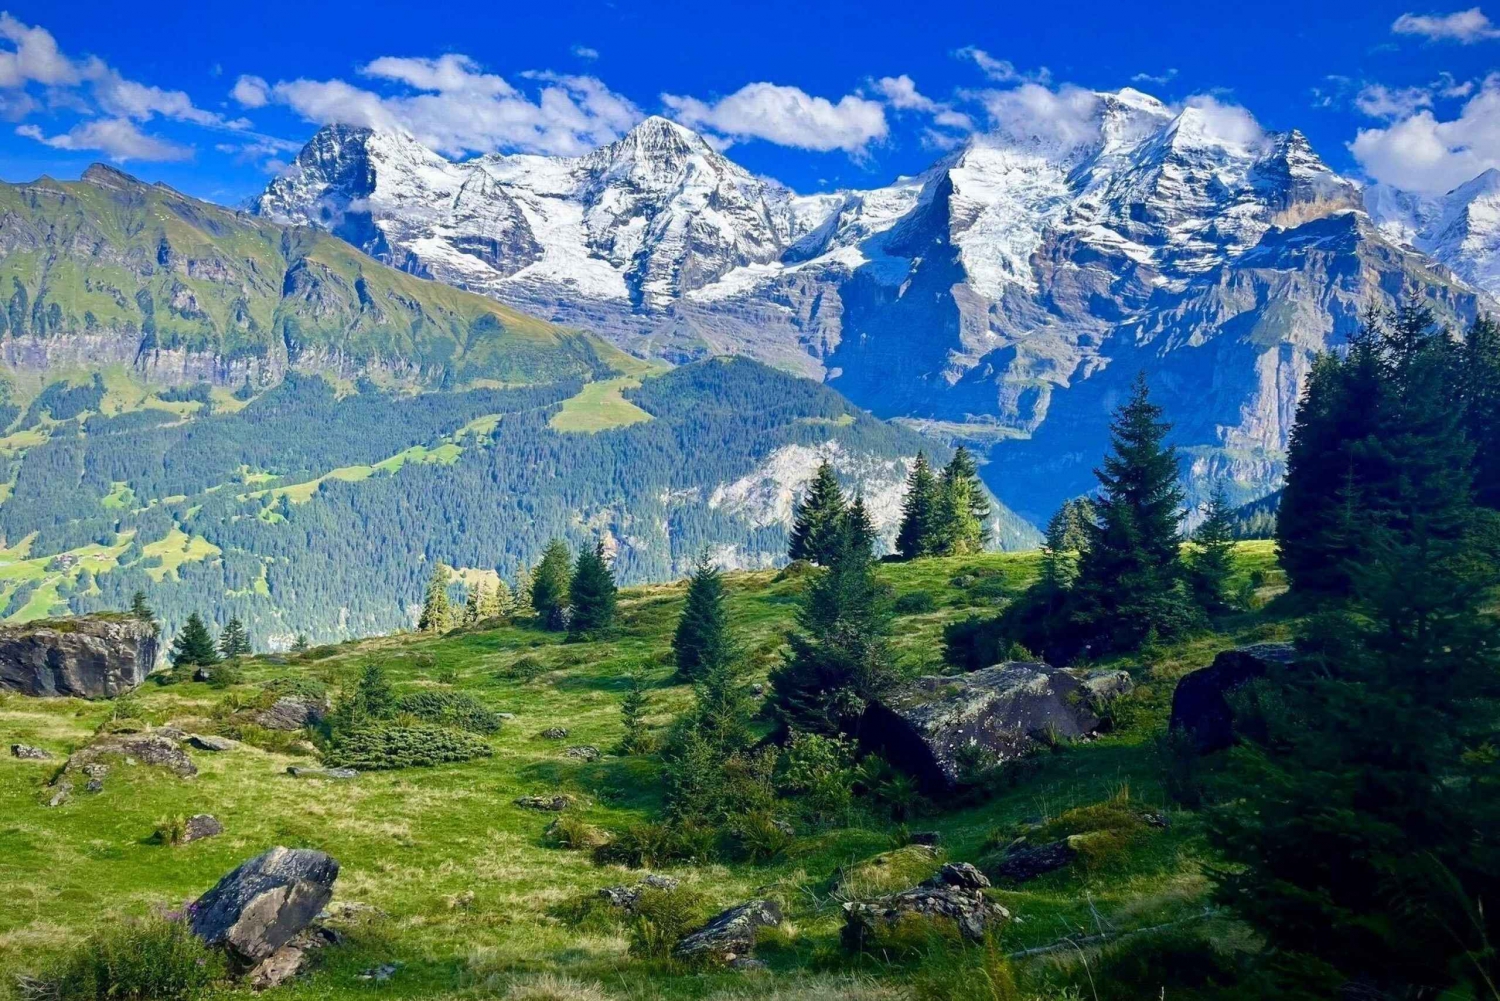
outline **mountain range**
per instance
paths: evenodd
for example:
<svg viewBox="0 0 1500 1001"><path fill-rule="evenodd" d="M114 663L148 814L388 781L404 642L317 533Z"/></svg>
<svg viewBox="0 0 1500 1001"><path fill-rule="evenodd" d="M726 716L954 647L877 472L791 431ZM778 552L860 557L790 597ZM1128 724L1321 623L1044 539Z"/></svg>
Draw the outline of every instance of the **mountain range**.
<svg viewBox="0 0 1500 1001"><path fill-rule="evenodd" d="M741 354L825 381L871 412L977 448L988 460L985 479L1005 502L1035 521L1091 485L1091 468L1105 447L1108 412L1138 371L1145 371L1177 430L1195 503L1210 483L1225 482L1240 501L1275 488L1301 382L1315 354L1344 342L1367 305L1390 305L1405 287L1418 287L1451 323L1468 322L1500 287L1500 219L1489 175L1436 202L1363 186L1328 169L1299 131L1273 134L1217 106L1171 107L1137 90L1095 94L1082 125L976 137L920 174L880 188L803 196L740 168L702 136L662 118L648 118L620 140L579 158L495 154L453 163L402 134L325 126L253 204L258 215L329 231L395 267L481 293L556 322L590 329L633 354L679 362L718 353Z"/></svg>

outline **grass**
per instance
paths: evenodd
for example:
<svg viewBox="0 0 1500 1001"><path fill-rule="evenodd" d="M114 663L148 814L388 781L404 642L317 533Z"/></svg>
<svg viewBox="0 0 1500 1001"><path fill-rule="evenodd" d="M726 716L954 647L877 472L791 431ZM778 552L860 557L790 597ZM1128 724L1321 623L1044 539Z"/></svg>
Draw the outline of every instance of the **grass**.
<svg viewBox="0 0 1500 1001"><path fill-rule="evenodd" d="M373 464L338 467L318 478L287 486L252 492L244 496L251 498L269 498L274 500L284 496L292 503L304 503L312 499L326 480L358 482L380 473L395 474L408 462L449 465L456 461L464 449L453 442L444 442L432 448L421 445L412 446L392 456Z"/></svg>
<svg viewBox="0 0 1500 1001"><path fill-rule="evenodd" d="M592 433L612 428L632 425L653 419L650 414L623 397L622 390L641 386L639 378L627 376L586 383L579 393L564 402L561 409L549 420L549 426L558 431Z"/></svg>
<svg viewBox="0 0 1500 1001"><path fill-rule="evenodd" d="M762 895L782 901L788 924L761 948L769 976L679 969L665 961L632 959L627 926L608 915L574 919L598 888L637 881L640 873L591 863L589 853L559 847L542 833L558 815L515 807L517 796L568 794L570 824L610 831L657 817L661 792L653 758L609 755L590 763L564 755L570 744L613 748L623 734L618 709L633 670L646 676L650 725L663 728L691 697L673 677L669 642L685 593L681 583L625 589L618 635L606 641L566 643L558 636L522 626L456 631L440 637L397 635L244 662L245 681L226 692L196 683L143 687L126 699L131 717L203 731L224 699L249 700L272 678L315 678L337 687L351 683L365 663L383 664L399 695L428 690L460 691L513 718L488 739L493 756L431 767L367 773L347 782L292 778L286 766L311 762L287 742L267 751L247 743L220 754L192 753L201 774L190 782L146 766L117 765L97 795L80 794L60 809L44 808L41 792L59 763L0 759L0 988L94 929L194 898L239 862L276 844L327 849L343 865L334 899L371 904L374 916L345 928L345 944L324 952L316 971L270 996L288 999L507 997L562 998L892 998L913 971L848 956L839 949L840 880L880 888L924 875L942 861L982 861L996 833L1032 824L1086 824L1128 788L1130 804L1171 813L1171 829L1145 831L1096 865L1070 867L996 896L1025 920L1007 926L1001 945L1012 950L1053 942L1066 930L1093 926L1093 909L1124 929L1200 914L1207 892L1198 819L1166 806L1155 749L1176 675L1210 660L1215 650L1285 629L1262 615L1246 615L1223 634L1204 636L1129 663L1141 686L1120 732L1035 757L992 797L917 815L909 827L941 833L941 856L930 860L902 847L888 822L804 832L772 863L665 867L711 912ZM1036 554L990 555L882 566L880 573L898 594L927 590L936 610L898 619L896 651L907 671L936 670L943 624L996 606L997 596L1020 590L1036 573ZM746 655L748 680L761 682L778 660L802 582L765 571L726 575L730 617ZM66 754L84 743L117 709L104 703L0 695L0 738ZM217 815L227 830L220 836L171 849L152 839L162 817ZM401 964L390 981L375 987L359 974L384 962ZM1241 572L1248 573L1267 558L1265 546L1241 546ZM538 740L541 730L566 726L566 741Z"/></svg>
<svg viewBox="0 0 1500 1001"><path fill-rule="evenodd" d="M221 550L202 536L190 535L175 527L163 538L142 546L143 556L148 560L159 560L159 565L147 567L146 572L154 580L159 582L170 576L176 580L178 568L184 563L201 561L221 556Z"/></svg>

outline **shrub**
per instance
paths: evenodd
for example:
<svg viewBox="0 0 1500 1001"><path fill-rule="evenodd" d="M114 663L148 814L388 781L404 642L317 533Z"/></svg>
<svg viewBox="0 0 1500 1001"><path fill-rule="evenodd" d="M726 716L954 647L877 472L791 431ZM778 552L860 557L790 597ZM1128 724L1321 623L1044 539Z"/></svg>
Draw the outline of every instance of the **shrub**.
<svg viewBox="0 0 1500 1001"><path fill-rule="evenodd" d="M599 848L609 842L609 836L598 828L576 816L565 814L554 820L545 830L544 837L548 842L562 848L577 850L591 850Z"/></svg>
<svg viewBox="0 0 1500 1001"><path fill-rule="evenodd" d="M916 591L902 595L894 602L893 609L897 615L922 614L937 610L937 599L928 591Z"/></svg>
<svg viewBox="0 0 1500 1001"><path fill-rule="evenodd" d="M396 703L396 711L413 717L423 722L446 726L480 734L493 734L501 728L502 720L499 715L470 694L447 691L419 691L402 696Z"/></svg>
<svg viewBox="0 0 1500 1001"><path fill-rule="evenodd" d="M775 579L779 581L792 580L802 578L815 571L814 565L806 559L796 559L787 564L777 575Z"/></svg>
<svg viewBox="0 0 1500 1001"><path fill-rule="evenodd" d="M369 725L342 733L324 756L326 765L364 770L383 770L469 760L492 755L493 751L488 743L470 733L424 724L409 726L385 725Z"/></svg>
<svg viewBox="0 0 1500 1001"><path fill-rule="evenodd" d="M497 676L503 680L517 680L525 682L531 681L545 673L550 669L538 658L532 655L526 655L497 671Z"/></svg>
<svg viewBox="0 0 1500 1001"><path fill-rule="evenodd" d="M185 818L179 815L162 820L157 823L153 835L153 840L160 844L173 846L181 844L186 836L187 827Z"/></svg>
<svg viewBox="0 0 1500 1001"><path fill-rule="evenodd" d="M733 824L731 832L736 842L739 853L746 861L757 864L773 861L784 853L796 839L786 822L779 821L766 811L755 811L743 817Z"/></svg>
<svg viewBox="0 0 1500 1001"><path fill-rule="evenodd" d="M202 996L227 974L223 958L194 935L185 921L158 914L95 934L52 969L30 982L33 994L58 1001L188 1001Z"/></svg>
<svg viewBox="0 0 1500 1001"><path fill-rule="evenodd" d="M784 795L795 797L804 814L814 823L831 822L845 817L852 805L853 770L851 745L843 738L800 733L794 733L778 762L776 780L777 790Z"/></svg>
<svg viewBox="0 0 1500 1001"><path fill-rule="evenodd" d="M630 954L640 958L666 958L677 941L704 918L703 897L691 891L682 889L664 889L647 886L641 889L629 930Z"/></svg>
<svg viewBox="0 0 1500 1001"><path fill-rule="evenodd" d="M599 864L621 864L634 868L652 867L672 861L708 861L714 857L719 833L715 829L692 823L642 823L633 825L614 835L610 841L594 850L594 861Z"/></svg>
<svg viewBox="0 0 1500 1001"><path fill-rule="evenodd" d="M217 689L224 689L243 682L243 672L236 661L221 661L208 668L207 681L210 686Z"/></svg>
<svg viewBox="0 0 1500 1001"><path fill-rule="evenodd" d="M1106 948L1093 972L1100 992L1119 997L1195 996L1234 987L1240 983L1242 974L1233 956L1219 952L1210 941L1193 931L1175 930L1133 936Z"/></svg>

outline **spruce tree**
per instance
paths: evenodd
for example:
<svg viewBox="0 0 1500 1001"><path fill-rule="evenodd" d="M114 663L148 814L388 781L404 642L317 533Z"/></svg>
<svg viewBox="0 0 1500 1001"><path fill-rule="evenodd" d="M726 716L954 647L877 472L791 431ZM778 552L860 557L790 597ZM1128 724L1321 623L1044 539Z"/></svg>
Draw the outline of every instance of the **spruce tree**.
<svg viewBox="0 0 1500 1001"><path fill-rule="evenodd" d="M901 520L896 541L896 549L907 560L931 554L938 501L938 484L925 453L919 451L908 477Z"/></svg>
<svg viewBox="0 0 1500 1001"><path fill-rule="evenodd" d="M788 555L791 560L805 559L826 566L838 549L841 524L844 516L845 502L839 483L830 462L824 460L819 467L805 497L795 510Z"/></svg>
<svg viewBox="0 0 1500 1001"><path fill-rule="evenodd" d="M633 671L628 677L628 686L620 707L621 719L624 731L620 746L622 753L629 754L639 753L649 748L650 740L647 733L645 718L649 704L644 677L640 671Z"/></svg>
<svg viewBox="0 0 1500 1001"><path fill-rule="evenodd" d="M1132 650L1154 635L1163 638L1176 634L1191 622L1190 603L1183 591L1178 528L1184 496L1178 482L1178 461L1175 449L1164 443L1171 426L1162 419L1161 409L1151 402L1144 376L1137 377L1129 400L1117 411L1111 425L1111 451L1096 474L1102 490L1095 504L1097 521L1089 530L1089 545L1080 558L1075 592L1077 624L1104 649Z"/></svg>
<svg viewBox="0 0 1500 1001"><path fill-rule="evenodd" d="M1194 534L1195 548L1188 560L1188 571L1191 590L1200 607L1209 614L1219 614L1229 609L1229 580L1233 567L1233 537L1232 512L1222 486L1214 490L1205 518Z"/></svg>
<svg viewBox="0 0 1500 1001"><path fill-rule="evenodd" d="M892 617L889 592L875 577L873 556L867 548L852 545L846 532L838 552L825 571L810 578L797 613L798 629L789 635L790 650L784 663L771 673L774 708L783 735L793 730L825 734L856 731L867 704L894 685L896 677L887 640Z"/></svg>
<svg viewBox="0 0 1500 1001"><path fill-rule="evenodd" d="M571 617L569 621L569 633L575 637L599 633L609 629L614 625L616 609L617 589L613 571L606 559L602 540L591 547L585 547L580 551L571 579L569 593L571 608Z"/></svg>
<svg viewBox="0 0 1500 1001"><path fill-rule="evenodd" d="M967 483L968 516L977 527L978 534L976 551L982 550L989 541L988 521L992 513L987 492L978 474L974 459L965 446L959 445L955 450L952 460L944 470L944 479Z"/></svg>
<svg viewBox="0 0 1500 1001"><path fill-rule="evenodd" d="M487 620L503 618L511 614L514 602L513 596L504 580L497 577L493 588L486 588L483 598L480 604L480 617Z"/></svg>
<svg viewBox="0 0 1500 1001"><path fill-rule="evenodd" d="M956 456L940 477L932 550L943 555L969 555L982 551L985 535L982 522L976 517L974 493L977 481L966 475Z"/></svg>
<svg viewBox="0 0 1500 1001"><path fill-rule="evenodd" d="M450 577L449 567L439 561L434 566L427 585L422 608L417 627L420 632L442 632L451 627L452 612L448 592Z"/></svg>
<svg viewBox="0 0 1500 1001"><path fill-rule="evenodd" d="M130 614L139 620L150 623L154 623L156 619L154 611L149 604L145 592L137 589L132 596Z"/></svg>
<svg viewBox="0 0 1500 1001"><path fill-rule="evenodd" d="M856 550L873 557L875 544L878 537L862 495L858 495L846 511L841 526L842 538L839 543L842 548Z"/></svg>
<svg viewBox="0 0 1500 1001"><path fill-rule="evenodd" d="M219 638L219 652L224 659L232 660L251 653L251 647L248 636L240 619L236 616L231 618Z"/></svg>
<svg viewBox="0 0 1500 1001"><path fill-rule="evenodd" d="M488 601L487 590L481 580L468 589L462 619L462 624L467 627L475 625L484 617L483 610Z"/></svg>
<svg viewBox="0 0 1500 1001"><path fill-rule="evenodd" d="M675 632L672 645L678 672L684 679L695 681L701 679L714 664L731 659L734 655L729 629L722 574L705 551L701 554L689 579L684 608Z"/></svg>
<svg viewBox="0 0 1500 1001"><path fill-rule="evenodd" d="M295 638L291 648L291 652L296 653L301 653L306 651L310 645L308 636L304 633L298 633Z"/></svg>
<svg viewBox="0 0 1500 1001"><path fill-rule="evenodd" d="M171 658L174 669L197 666L210 666L219 662L219 655L208 629L200 615L195 610L189 617L173 643Z"/></svg>
<svg viewBox="0 0 1500 1001"><path fill-rule="evenodd" d="M1071 509L1066 501L1048 522L1042 553L1040 584L1048 592L1062 592L1070 588L1076 576L1077 566L1077 551L1070 547L1069 529Z"/></svg>
<svg viewBox="0 0 1500 1001"><path fill-rule="evenodd" d="M546 628L557 631L566 626L566 611L571 580L571 556L566 544L561 539L552 539L544 550L542 558L533 572L530 593L530 601L533 609Z"/></svg>
<svg viewBox="0 0 1500 1001"><path fill-rule="evenodd" d="M1466 334L1462 362L1466 436L1475 450L1474 486L1476 503L1491 509L1500 509L1500 326L1489 316L1480 316L1470 327Z"/></svg>
<svg viewBox="0 0 1500 1001"><path fill-rule="evenodd" d="M715 823L739 817L751 807L729 773L736 763L742 761L755 740L751 728L752 705L748 690L739 682L737 661L727 657L711 664L694 686L693 705L675 722L663 753L668 811L673 820Z"/></svg>

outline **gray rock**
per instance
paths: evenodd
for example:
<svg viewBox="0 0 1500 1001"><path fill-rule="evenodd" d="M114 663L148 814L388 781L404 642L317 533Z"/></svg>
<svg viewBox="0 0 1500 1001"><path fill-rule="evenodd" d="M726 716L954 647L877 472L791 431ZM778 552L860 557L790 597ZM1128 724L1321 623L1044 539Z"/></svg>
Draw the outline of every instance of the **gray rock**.
<svg viewBox="0 0 1500 1001"><path fill-rule="evenodd" d="M120 756L128 764L144 763L149 765L167 768L180 777L187 778L197 775L197 768L175 741L155 734L111 734L97 738L69 758L65 771L84 771L87 775L89 767L101 764L103 759Z"/></svg>
<svg viewBox="0 0 1500 1001"><path fill-rule="evenodd" d="M727 963L729 968L739 972L760 972L769 969L764 961L749 957L739 957Z"/></svg>
<svg viewBox="0 0 1500 1001"><path fill-rule="evenodd" d="M325 768L294 766L288 766L287 774L301 778L317 778L333 780L343 780L352 779L358 776L358 771L351 768Z"/></svg>
<svg viewBox="0 0 1500 1001"><path fill-rule="evenodd" d="M1108 702L1128 694L1134 690L1135 684L1131 675L1126 670L1105 670L1103 671L1073 671L1069 672L1079 679L1091 703L1096 709L1105 706Z"/></svg>
<svg viewBox="0 0 1500 1001"><path fill-rule="evenodd" d="M104 788L104 784L103 779L99 777L89 779L85 786L85 791L96 794L102 792Z"/></svg>
<svg viewBox="0 0 1500 1001"><path fill-rule="evenodd" d="M910 843L920 845L931 847L938 847L942 842L942 837L941 832L933 830L934 831L926 831L912 832L909 837Z"/></svg>
<svg viewBox="0 0 1500 1001"><path fill-rule="evenodd" d="M640 885L656 889L669 891L674 890L680 885L678 878L656 874L647 874L642 879Z"/></svg>
<svg viewBox="0 0 1500 1001"><path fill-rule="evenodd" d="M1025 756L1044 739L1075 739L1095 731L1101 722L1090 706L1087 689L1073 674L1041 662L1008 662L965 675L922 677L869 707L861 725L861 741L890 761L910 770L929 793L951 790L970 778L962 764L970 753L993 765Z"/></svg>
<svg viewBox="0 0 1500 1001"><path fill-rule="evenodd" d="M41 748L19 743L13 743L10 748L12 756L19 759L32 760L47 760L52 757L51 753Z"/></svg>
<svg viewBox="0 0 1500 1001"><path fill-rule="evenodd" d="M1207 754L1230 747L1236 739L1234 718L1228 695L1248 682L1264 676L1272 667L1290 665L1295 658L1295 648L1289 643L1264 643L1221 652L1209 667L1189 673L1180 680L1174 692L1169 730L1175 734L1183 734L1198 753Z"/></svg>
<svg viewBox="0 0 1500 1001"><path fill-rule="evenodd" d="M83 765L80 769L84 775L92 779L102 779L108 774L109 770L108 765L97 762L91 762Z"/></svg>
<svg viewBox="0 0 1500 1001"><path fill-rule="evenodd" d="M389 980L400 969L401 963L385 963L358 974L358 979L378 983L383 983Z"/></svg>
<svg viewBox="0 0 1500 1001"><path fill-rule="evenodd" d="M1068 865L1077 857L1077 852L1067 839L1036 845L1029 845L1023 842L1008 849L1002 859L993 870L998 877L1015 882L1025 882Z"/></svg>
<svg viewBox="0 0 1500 1001"><path fill-rule="evenodd" d="M539 738L550 740L558 740L565 739L569 733L568 729L563 727L551 727L543 730L539 734Z"/></svg>
<svg viewBox="0 0 1500 1001"><path fill-rule="evenodd" d="M237 971L248 973L298 936L330 900L339 870L339 863L322 851L277 847L247 861L228 874L190 907L191 929L208 944L223 948Z"/></svg>
<svg viewBox="0 0 1500 1001"><path fill-rule="evenodd" d="M301 972L306 966L311 952L328 945L336 944L338 940L337 934L327 929L311 926L297 934L293 939L278 949L269 957L259 962L245 974L247 982L254 990L263 990L278 986Z"/></svg>
<svg viewBox="0 0 1500 1001"><path fill-rule="evenodd" d="M500 712L496 714L498 718L508 721L516 718L515 713L505 712Z"/></svg>
<svg viewBox="0 0 1500 1001"><path fill-rule="evenodd" d="M327 702L289 697L283 697L277 699L272 705L256 714L254 722L267 729L286 731L292 731L321 722L327 711Z"/></svg>
<svg viewBox="0 0 1500 1001"><path fill-rule="evenodd" d="M680 883L676 878L649 873L633 886L623 885L601 888L597 894L612 906L633 913L639 901L642 891L647 888L669 891L676 889Z"/></svg>
<svg viewBox="0 0 1500 1001"><path fill-rule="evenodd" d="M230 750L238 746L238 742L229 738L213 735L204 735L194 734L186 738L188 742L192 747L202 750L212 752L221 752Z"/></svg>
<svg viewBox="0 0 1500 1001"><path fill-rule="evenodd" d="M564 752L565 757L591 762L598 760L602 755L600 749L591 745L580 745L567 748Z"/></svg>
<svg viewBox="0 0 1500 1001"><path fill-rule="evenodd" d="M53 792L47 803L47 807L59 807L68 801L71 795L73 787L71 783L65 780L57 783L53 787Z"/></svg>
<svg viewBox="0 0 1500 1001"><path fill-rule="evenodd" d="M857 951L866 948L880 933L913 916L939 921L951 921L963 937L971 941L982 941L988 929L1010 918L1009 912L1003 907L987 899L981 889L943 882L940 875L916 887L869 902L850 901L844 904L845 920L842 936L846 948Z"/></svg>
<svg viewBox="0 0 1500 1001"><path fill-rule="evenodd" d="M188 843L219 835L223 832L224 828L221 822L213 816L208 814L196 814L186 819L182 843Z"/></svg>
<svg viewBox="0 0 1500 1001"><path fill-rule="evenodd" d="M552 796L541 796L529 795L520 797L513 801L515 805L522 808L550 812L561 812L571 805L573 799L569 796L560 794Z"/></svg>
<svg viewBox="0 0 1500 1001"><path fill-rule="evenodd" d="M927 882L937 885L951 886L973 890L980 890L990 886L990 880L976 867L969 862L944 864L936 875Z"/></svg>
<svg viewBox="0 0 1500 1001"><path fill-rule="evenodd" d="M748 956L754 948L756 932L759 928L778 926L783 918L779 905L770 900L755 900L725 910L711 919L701 928L683 937L674 948L674 955L686 960L703 959L726 963Z"/></svg>
<svg viewBox="0 0 1500 1001"><path fill-rule="evenodd" d="M140 620L116 614L101 614L71 618L38 621L20 625L0 626L0 688L31 696L73 696L92 699L117 697L137 687L154 668L159 642L153 626Z"/></svg>

